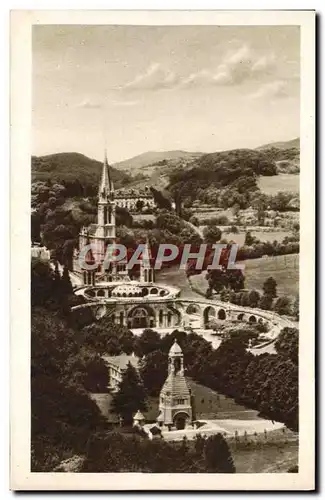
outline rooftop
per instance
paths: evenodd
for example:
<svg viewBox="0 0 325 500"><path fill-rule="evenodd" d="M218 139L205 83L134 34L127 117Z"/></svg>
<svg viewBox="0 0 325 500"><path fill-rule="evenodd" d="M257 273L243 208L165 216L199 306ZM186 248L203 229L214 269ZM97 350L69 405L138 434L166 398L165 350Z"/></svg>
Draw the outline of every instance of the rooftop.
<svg viewBox="0 0 325 500"><path fill-rule="evenodd" d="M109 356L103 355L102 358L108 366L113 366L121 370L125 370L129 362L136 368L138 367L139 358L137 356L133 355L121 354L122 355L114 356Z"/></svg>
<svg viewBox="0 0 325 500"><path fill-rule="evenodd" d="M182 354L182 350L179 344L178 344L176 339L175 339L173 344L169 351L169 355L177 355Z"/></svg>

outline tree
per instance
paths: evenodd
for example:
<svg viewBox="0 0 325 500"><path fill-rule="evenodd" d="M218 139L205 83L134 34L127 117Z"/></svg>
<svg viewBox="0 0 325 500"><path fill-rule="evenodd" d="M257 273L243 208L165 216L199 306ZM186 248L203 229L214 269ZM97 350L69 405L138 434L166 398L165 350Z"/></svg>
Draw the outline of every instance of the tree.
<svg viewBox="0 0 325 500"><path fill-rule="evenodd" d="M277 296L277 284L274 278L273 277L269 277L264 283L263 285L263 289L264 295L268 296L272 298L276 298Z"/></svg>
<svg viewBox="0 0 325 500"><path fill-rule="evenodd" d="M168 363L168 358L167 353L165 353L160 350L155 350L146 355L140 362L140 375L143 381L144 386L149 395L154 396L158 396L162 387L167 375Z"/></svg>
<svg viewBox="0 0 325 500"><path fill-rule="evenodd" d="M152 187L150 189L153 195L154 199L155 202L158 208L163 209L171 210L172 206L170 200L166 197L159 191Z"/></svg>
<svg viewBox="0 0 325 500"><path fill-rule="evenodd" d="M206 279L208 280L208 284L210 289L215 291L218 293L222 291L226 285L225 274L223 270L221 269L214 269L207 272Z"/></svg>
<svg viewBox="0 0 325 500"><path fill-rule="evenodd" d="M67 266L64 266L64 267L61 279L61 293L65 295L68 295L73 293L73 289L70 278L69 271Z"/></svg>
<svg viewBox="0 0 325 500"><path fill-rule="evenodd" d="M278 298L274 306L274 311L281 315L290 315L291 313L291 301L288 297L284 296L283 296Z"/></svg>
<svg viewBox="0 0 325 500"><path fill-rule="evenodd" d="M112 410L121 417L124 424L127 425L132 425L133 417L137 410L144 411L146 410L146 393L144 387L137 371L129 362L123 373L121 382L120 382L117 393L115 393L112 399Z"/></svg>
<svg viewBox="0 0 325 500"><path fill-rule="evenodd" d="M293 304L293 314L296 320L299 321L299 296L297 295Z"/></svg>
<svg viewBox="0 0 325 500"><path fill-rule="evenodd" d="M271 310L272 308L273 299L271 296L267 295L263 295L260 300L259 307L264 310Z"/></svg>
<svg viewBox="0 0 325 500"><path fill-rule="evenodd" d="M48 263L40 260L41 259L32 258L31 265L31 303L32 307L37 306L48 306L57 307L57 298L55 292L55 286L53 273Z"/></svg>
<svg viewBox="0 0 325 500"><path fill-rule="evenodd" d="M248 231L245 236L245 240L244 245L247 246L252 246L255 242L255 238L250 234L252 233Z"/></svg>
<svg viewBox="0 0 325 500"><path fill-rule="evenodd" d="M136 204L136 208L137 212L142 212L144 205L144 201L140 199L138 200L137 200Z"/></svg>
<svg viewBox="0 0 325 500"><path fill-rule="evenodd" d="M206 465L208 472L223 473L232 473L236 472L231 453L228 445L221 433L209 437L206 442L205 447L205 457Z"/></svg>
<svg viewBox="0 0 325 500"><path fill-rule="evenodd" d="M140 357L145 356L152 352L157 350L160 346L160 338L159 334L155 331L151 329L145 329L139 337L137 338L135 348L135 353Z"/></svg>
<svg viewBox="0 0 325 500"><path fill-rule="evenodd" d="M254 308L258 307L258 305L260 301L260 295L258 291L254 290L252 290L249 294L248 301L249 299L249 306Z"/></svg>
<svg viewBox="0 0 325 500"><path fill-rule="evenodd" d="M206 243L213 244L217 242L221 239L222 233L222 231L216 226L208 226L204 228L203 233L204 239Z"/></svg>
<svg viewBox="0 0 325 500"><path fill-rule="evenodd" d="M206 441L204 437L203 438L201 434L197 434L195 438L194 444L195 452L198 457L201 457L203 453L205 447L205 443Z"/></svg>
<svg viewBox="0 0 325 500"><path fill-rule="evenodd" d="M51 471L60 460L67 449L71 450L75 453L82 453L88 439L92 432L103 425L104 421L96 404L88 395L84 383L91 371L93 373L94 364L88 372L85 364L82 360L88 357L87 352L80 354L80 346L78 345L76 332L70 328L66 321L61 318L59 312L50 311L42 307L33 307L31 321L31 437L33 449L32 471ZM98 369L102 362L98 359ZM102 368L101 375L105 376ZM98 370L96 377L98 381Z"/></svg>
<svg viewBox="0 0 325 500"><path fill-rule="evenodd" d="M245 282L245 278L243 272L239 269L235 269L231 270L227 269L225 271L228 284L229 288L234 291L237 292L243 289L244 287Z"/></svg>
<svg viewBox="0 0 325 500"><path fill-rule="evenodd" d="M129 228L131 228L133 224L133 218L132 216L126 208L117 206L116 209L116 225L119 226L125 226Z"/></svg>
<svg viewBox="0 0 325 500"><path fill-rule="evenodd" d="M297 366L298 362L299 336L299 330L295 328L284 327L281 331L275 343L275 348L278 354L290 358Z"/></svg>

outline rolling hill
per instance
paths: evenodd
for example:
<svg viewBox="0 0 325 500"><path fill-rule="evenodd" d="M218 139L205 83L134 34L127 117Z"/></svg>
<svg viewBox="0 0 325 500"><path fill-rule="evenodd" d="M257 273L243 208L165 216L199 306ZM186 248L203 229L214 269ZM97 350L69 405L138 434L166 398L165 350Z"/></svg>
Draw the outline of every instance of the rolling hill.
<svg viewBox="0 0 325 500"><path fill-rule="evenodd" d="M102 162L90 158L81 154L72 152L70 153L60 153L42 156L32 156L31 163L32 181L54 181L65 184L78 184L92 190L97 191L98 184L102 168ZM128 174L111 166L112 177L114 184L118 188L128 183L130 179Z"/></svg>
<svg viewBox="0 0 325 500"><path fill-rule="evenodd" d="M194 153L185 151L177 150L171 151L152 151L146 152L131 158L114 164L114 166L120 170L126 170L132 172L132 174L141 173L142 169L148 167L160 167L166 164L171 160L175 161L180 160L187 160L194 159L201 156L203 153Z"/></svg>
<svg viewBox="0 0 325 500"><path fill-rule="evenodd" d="M295 148L300 150L300 138L296 138L288 141L283 141L275 142L260 146L261 147L255 148L258 150L263 150L268 149L275 148L283 150Z"/></svg>
<svg viewBox="0 0 325 500"><path fill-rule="evenodd" d="M277 173L294 174L298 174L300 171L300 138L296 138L289 141L277 142L267 144L256 148L256 152L257 151L264 153L270 160L274 161L277 167Z"/></svg>

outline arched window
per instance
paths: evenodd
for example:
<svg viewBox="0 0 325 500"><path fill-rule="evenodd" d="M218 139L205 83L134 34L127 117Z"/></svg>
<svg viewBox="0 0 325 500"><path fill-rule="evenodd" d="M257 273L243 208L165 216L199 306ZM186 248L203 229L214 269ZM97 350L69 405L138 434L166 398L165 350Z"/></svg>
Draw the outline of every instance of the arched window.
<svg viewBox="0 0 325 500"><path fill-rule="evenodd" d="M104 297L105 295L105 290L101 289L97 291L97 296L100 297Z"/></svg>

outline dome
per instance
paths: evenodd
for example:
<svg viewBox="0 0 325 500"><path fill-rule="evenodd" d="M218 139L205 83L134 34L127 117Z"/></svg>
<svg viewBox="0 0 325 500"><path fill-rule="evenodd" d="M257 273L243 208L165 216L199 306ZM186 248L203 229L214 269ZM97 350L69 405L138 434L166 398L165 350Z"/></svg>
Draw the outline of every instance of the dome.
<svg viewBox="0 0 325 500"><path fill-rule="evenodd" d="M183 355L182 350L178 343L177 342L176 338L174 342L174 343L170 349L169 354L170 355Z"/></svg>
<svg viewBox="0 0 325 500"><path fill-rule="evenodd" d="M128 284L121 284L114 288L112 292L112 297L128 297L132 296L136 297L138 296L142 296L142 291L140 287L136 285Z"/></svg>

